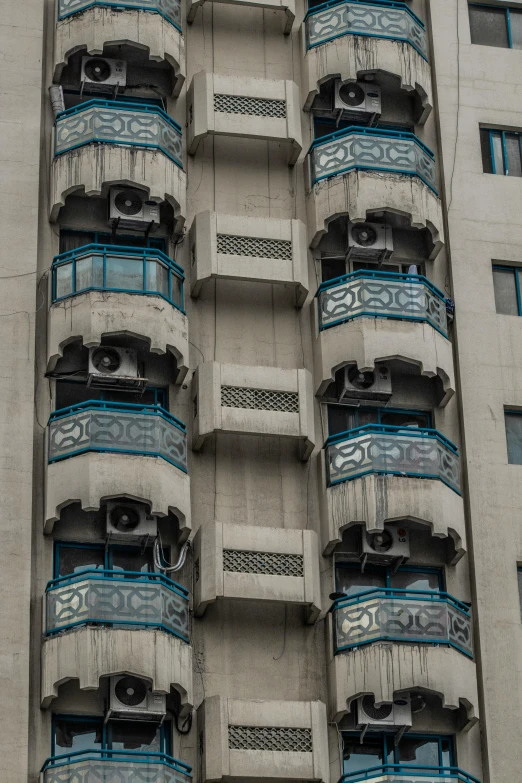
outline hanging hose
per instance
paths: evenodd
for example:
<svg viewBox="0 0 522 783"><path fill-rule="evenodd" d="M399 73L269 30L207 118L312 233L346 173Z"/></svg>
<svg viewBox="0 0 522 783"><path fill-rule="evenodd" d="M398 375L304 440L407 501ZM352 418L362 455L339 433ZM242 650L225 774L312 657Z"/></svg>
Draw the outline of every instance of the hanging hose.
<svg viewBox="0 0 522 783"><path fill-rule="evenodd" d="M178 560L175 564L167 563L163 555L163 548L160 535L155 540L153 548L154 566L160 571L166 573L180 571L185 562L187 553L191 543L188 540L181 549Z"/></svg>

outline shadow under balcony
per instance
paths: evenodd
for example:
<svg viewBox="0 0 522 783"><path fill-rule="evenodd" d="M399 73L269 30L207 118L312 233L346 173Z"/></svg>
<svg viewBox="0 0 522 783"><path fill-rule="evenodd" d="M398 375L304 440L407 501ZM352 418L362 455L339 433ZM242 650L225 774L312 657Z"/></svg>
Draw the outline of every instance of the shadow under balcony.
<svg viewBox="0 0 522 783"><path fill-rule="evenodd" d="M60 756L53 756L47 759L42 767L41 776L42 783L75 783L93 780L105 781L114 780L122 781L141 780L151 783L188 783L192 780L191 767L172 757L162 753L151 753L129 750L109 750L87 749Z"/></svg>
<svg viewBox="0 0 522 783"><path fill-rule="evenodd" d="M101 344L104 334L131 334L145 339L149 343L151 352L163 354L169 351L174 354L177 366L176 383L181 383L188 369L188 346L187 323L184 307L184 270L158 249L91 244L61 254L53 260L51 275L51 306L49 316L48 365L51 370L63 353L64 347L75 337L81 335L83 345L89 347ZM143 295L138 305L135 295Z"/></svg>
<svg viewBox="0 0 522 783"><path fill-rule="evenodd" d="M159 405L144 405L91 400L52 412L48 428L48 458L46 492L46 515L47 533L59 516L62 507L79 500L84 510L98 510L102 499L113 497L130 497L150 504L152 514L163 516L173 512L177 515L185 538L190 528L190 485L187 473L187 450L185 425Z"/></svg>
<svg viewBox="0 0 522 783"><path fill-rule="evenodd" d="M455 766L447 767L424 766L408 764L399 765L391 764L373 767L345 775L340 778L339 783L360 783L360 781L375 781L375 783L406 783L411 780L411 783L423 782L421 783L481 783L476 777Z"/></svg>

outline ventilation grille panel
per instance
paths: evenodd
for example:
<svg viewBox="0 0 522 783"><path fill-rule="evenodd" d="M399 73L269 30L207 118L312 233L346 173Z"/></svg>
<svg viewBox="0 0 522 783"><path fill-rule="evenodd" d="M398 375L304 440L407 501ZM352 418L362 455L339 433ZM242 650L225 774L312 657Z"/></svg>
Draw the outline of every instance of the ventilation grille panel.
<svg viewBox="0 0 522 783"><path fill-rule="evenodd" d="M223 570L229 572L235 572L300 577L304 577L304 563L302 555L294 554L271 553L225 549L223 549Z"/></svg>
<svg viewBox="0 0 522 783"><path fill-rule="evenodd" d="M312 733L310 728L264 727L234 726L228 726L229 748L235 750L263 750L285 752L312 752Z"/></svg>
<svg viewBox="0 0 522 783"><path fill-rule="evenodd" d="M299 412L299 396L297 392L286 392L230 386L223 385L221 388L221 405L225 407L240 408L295 413Z"/></svg>
<svg viewBox="0 0 522 783"><path fill-rule="evenodd" d="M214 111L221 112L275 118L286 118L286 100L281 100L254 98L243 96L239 96L220 94L214 94Z"/></svg>
<svg viewBox="0 0 522 783"><path fill-rule="evenodd" d="M223 254L230 254L244 256L268 258L283 260L292 260L292 245L291 241L246 237L223 234L217 234L217 252Z"/></svg>

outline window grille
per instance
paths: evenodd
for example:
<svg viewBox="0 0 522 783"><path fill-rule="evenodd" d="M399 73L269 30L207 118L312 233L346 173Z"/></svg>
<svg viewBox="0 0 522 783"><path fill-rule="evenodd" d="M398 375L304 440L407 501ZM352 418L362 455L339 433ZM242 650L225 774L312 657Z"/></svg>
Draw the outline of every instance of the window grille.
<svg viewBox="0 0 522 783"><path fill-rule="evenodd" d="M302 555L294 554L272 553L223 549L223 571L234 572L276 575L295 577L304 577L304 561Z"/></svg>
<svg viewBox="0 0 522 783"><path fill-rule="evenodd" d="M299 411L299 396L297 392L288 392L221 385L221 405L226 407L252 409L282 412L290 412L294 413Z"/></svg>
<svg viewBox="0 0 522 783"><path fill-rule="evenodd" d="M214 94L214 110L217 112L222 112L276 118L286 118L286 101L282 100L255 98L244 96L240 96L220 94Z"/></svg>
<svg viewBox="0 0 522 783"><path fill-rule="evenodd" d="M226 254L287 260L292 260L292 245L291 241L267 239L251 237L246 237L223 234L217 234L217 253Z"/></svg>
<svg viewBox="0 0 522 783"><path fill-rule="evenodd" d="M312 752L312 733L310 728L264 727L236 726L228 726L229 748L235 750L264 750L284 752Z"/></svg>

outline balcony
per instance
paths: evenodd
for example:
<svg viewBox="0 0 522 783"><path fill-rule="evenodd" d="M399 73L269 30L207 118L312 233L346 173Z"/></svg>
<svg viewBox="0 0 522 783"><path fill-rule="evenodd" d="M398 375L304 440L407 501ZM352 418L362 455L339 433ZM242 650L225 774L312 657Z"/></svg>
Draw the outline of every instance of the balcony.
<svg viewBox="0 0 522 783"><path fill-rule="evenodd" d="M51 527L63 506L78 499L85 511L99 508L101 498L128 496L131 489L133 498L151 504L151 513L163 516L172 511L179 517L181 529L188 535L190 515L189 480L187 474L186 433L185 425L158 405L123 404L92 400L56 411L51 415L48 430L47 507L46 521Z"/></svg>
<svg viewBox="0 0 522 783"><path fill-rule="evenodd" d="M408 783L411 779L411 783L450 783L481 783L478 779L457 767L444 767L422 766L408 764L404 765L387 764L382 766L370 768L342 776L339 783L360 783L360 781L373 781L377 783Z"/></svg>
<svg viewBox="0 0 522 783"><path fill-rule="evenodd" d="M55 220L69 193L84 188L86 195L101 195L104 183L124 182L139 186L149 192L151 200L161 202L166 199L172 204L176 216L185 215L185 201L186 177L182 169L182 128L159 107L149 104L137 104L106 100L94 99L59 114L55 123L54 157L52 175L51 219Z"/></svg>
<svg viewBox="0 0 522 783"><path fill-rule="evenodd" d="M377 588L336 600L332 608L334 617L335 653L339 654L359 646L375 642L387 641L420 644L439 644L451 646L468 657L473 658L471 617L468 605L457 600L448 594L425 591Z"/></svg>
<svg viewBox="0 0 522 783"><path fill-rule="evenodd" d="M96 570L92 569L53 580L46 587L46 634L50 635L86 625L101 624L112 627L155 628L176 636L188 643L189 595L187 590L160 573L151 573Z"/></svg>
<svg viewBox="0 0 522 783"><path fill-rule="evenodd" d="M378 70L399 76L402 90L416 90L422 103L422 115L419 121L424 122L431 110L433 102L427 40L424 24L410 9L406 3L394 0L341 0L338 2L328 2L313 8L307 13L303 27L304 44L306 51L303 74L306 94L305 111L309 108L319 86L329 77L339 75L343 81L357 80L359 72L366 70Z"/></svg>
<svg viewBox="0 0 522 783"><path fill-rule="evenodd" d="M108 781L122 781L145 780L149 783L188 783L192 780L191 767L174 758L162 753L150 753L128 750L119 750L101 751L97 749L87 749L60 756L54 756L47 759L41 771L41 783L86 783L91 780Z"/></svg>
<svg viewBox="0 0 522 783"><path fill-rule="evenodd" d="M269 11L282 11L285 13L283 31L286 36L291 32L292 27L295 16L295 0L211 0L214 2L220 2L235 6L236 8L245 7L253 7L263 9ZM187 21L190 25L194 21L198 8L210 0L189 0L188 6Z"/></svg>
<svg viewBox="0 0 522 783"><path fill-rule="evenodd" d="M71 16L77 13L83 12L94 6L99 7L117 7L118 9L147 11L158 14L181 31L181 8L179 0L120 0L116 3L111 0L58 0L58 19L61 20Z"/></svg>
<svg viewBox="0 0 522 783"><path fill-rule="evenodd" d="M88 347L100 344L105 335L125 333L140 337L150 344L150 351L163 354L169 351L174 354L177 365L176 383L181 383L188 369L188 347L187 324L184 308L184 273L178 265L159 250L105 245L87 245L55 257L51 271L51 305L49 317L48 366L52 369L63 352L64 346L74 337L81 335L83 344ZM136 294L143 297L137 307ZM74 307L70 306L71 297L75 297Z"/></svg>

